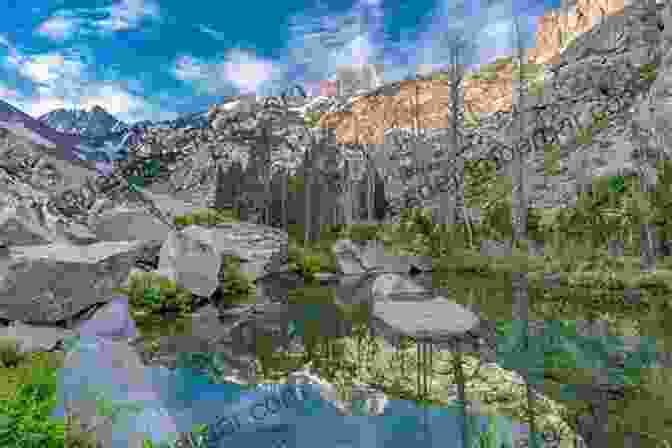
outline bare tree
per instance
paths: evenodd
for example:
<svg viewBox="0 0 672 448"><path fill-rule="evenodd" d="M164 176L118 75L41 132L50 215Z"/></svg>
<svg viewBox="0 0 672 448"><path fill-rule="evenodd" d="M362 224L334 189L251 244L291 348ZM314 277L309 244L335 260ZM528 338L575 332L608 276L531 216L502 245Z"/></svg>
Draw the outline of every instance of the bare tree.
<svg viewBox="0 0 672 448"><path fill-rule="evenodd" d="M524 189L523 143L524 136L526 111L524 102L526 95L526 81L523 73L525 61L525 57L519 21L519 17L515 16L513 22L515 43L514 47L517 52L518 76L517 85L517 104L513 104L514 112L517 120L515 134L513 157L513 178L512 212L513 236L512 247L517 243L527 239L527 204ZM528 272L521 272L512 278L512 292L514 296L514 319L523 322L523 345L525 350L529 346L528 311L529 307L528 284ZM537 448L537 433L536 420L534 411L535 397L530 381L530 376L527 368L522 368L522 375L526 388L527 413L529 428L529 447Z"/></svg>
<svg viewBox="0 0 672 448"><path fill-rule="evenodd" d="M518 22L518 16L514 21L514 32L516 43L515 47L517 51L518 79L513 85L517 85L517 103L514 107L514 114L517 120L516 137L517 148L513 151L513 181L514 189L512 214L513 220L513 237L514 241L521 241L527 239L527 204L525 192L523 153L523 142L526 125L525 121L526 113L524 101L526 97L526 81L523 73L525 61L525 57L521 33Z"/></svg>
<svg viewBox="0 0 672 448"><path fill-rule="evenodd" d="M464 182L464 158L460 156L461 138L459 123L460 110L463 105L463 91L464 67L462 59L465 41L459 38L454 38L449 40L447 44L450 52L450 60L448 71L450 108L448 121L450 126L449 135L449 155L448 159L453 166L446 164L446 171L454 171L455 191L444 191L440 197L442 210L441 217L444 224L454 226L456 218L457 197L461 195L463 206L465 206L463 182ZM465 210L465 225L469 225Z"/></svg>
<svg viewBox="0 0 672 448"><path fill-rule="evenodd" d="M280 175L281 197L281 226L283 230L288 231L288 215L287 211L288 195L288 168L289 167L285 166L280 169L279 177Z"/></svg>

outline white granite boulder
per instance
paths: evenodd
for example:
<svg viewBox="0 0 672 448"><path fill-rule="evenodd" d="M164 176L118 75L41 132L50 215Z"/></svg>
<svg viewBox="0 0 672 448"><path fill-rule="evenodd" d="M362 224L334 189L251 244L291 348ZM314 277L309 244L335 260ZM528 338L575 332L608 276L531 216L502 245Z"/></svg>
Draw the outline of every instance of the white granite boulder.
<svg viewBox="0 0 672 448"><path fill-rule="evenodd" d="M435 342L446 341L453 337L461 335L475 328L479 322L479 317L461 305L444 297L439 296L431 300L421 301L380 301L375 303L373 309L373 315L395 330L418 340L431 340Z"/></svg>
<svg viewBox="0 0 672 448"><path fill-rule="evenodd" d="M96 304L105 303L113 294L111 289L120 287L128 275L143 244L140 240L133 242L105 242L84 246L76 246L64 243L51 245L11 247L8 256L0 260L0 318L33 324L52 324L68 320Z"/></svg>
<svg viewBox="0 0 672 448"><path fill-rule="evenodd" d="M332 250L336 258L338 268L341 273L345 275L361 275L366 273L366 269L361 262L361 248L356 245L352 240L342 239L335 242L332 248Z"/></svg>
<svg viewBox="0 0 672 448"><path fill-rule="evenodd" d="M387 300L419 300L431 297L432 292L413 281L398 274L390 273L385 273L376 278L371 287L371 291L374 301Z"/></svg>
<svg viewBox="0 0 672 448"><path fill-rule="evenodd" d="M59 343L69 337L73 337L75 333L71 330L48 326L36 326L23 323L24 322L16 321L5 327L0 327L0 338L9 338L18 342L20 353L43 352L47 352L56 349Z"/></svg>
<svg viewBox="0 0 672 448"><path fill-rule="evenodd" d="M220 273L223 266L223 257L232 256L240 260L240 270L253 281L273 272L279 272L287 260L288 239L286 233L271 227L244 222L219 224L211 229L193 225L187 227L178 233L171 231L160 251L158 272L199 296L210 297L220 284Z"/></svg>

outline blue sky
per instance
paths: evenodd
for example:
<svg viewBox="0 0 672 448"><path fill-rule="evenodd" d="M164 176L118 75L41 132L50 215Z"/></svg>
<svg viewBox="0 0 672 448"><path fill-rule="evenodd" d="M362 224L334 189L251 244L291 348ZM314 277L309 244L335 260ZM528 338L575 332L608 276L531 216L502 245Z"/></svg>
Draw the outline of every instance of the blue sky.
<svg viewBox="0 0 672 448"><path fill-rule="evenodd" d="M546 9L558 7L557 0L466 0L463 8L458 7L459 0L260 0L252 1L170 0L0 0L2 16L0 23L0 98L35 117L59 107L88 109L97 103L124 121L171 119L180 114L204 110L225 96L241 93L274 94L294 83L301 83L309 89L320 80L329 78L340 64L367 62L383 64L385 81L398 80L423 68L446 65L447 47L440 39L445 31L467 35L475 43L472 63L488 62L498 56L511 54L511 16L520 16L528 47L532 46L537 19Z"/></svg>

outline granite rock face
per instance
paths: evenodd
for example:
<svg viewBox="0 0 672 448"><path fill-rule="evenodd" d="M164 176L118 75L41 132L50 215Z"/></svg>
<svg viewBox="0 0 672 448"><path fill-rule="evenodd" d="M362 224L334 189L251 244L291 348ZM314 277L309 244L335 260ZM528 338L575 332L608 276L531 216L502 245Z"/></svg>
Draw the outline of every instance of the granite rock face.
<svg viewBox="0 0 672 448"><path fill-rule="evenodd" d="M52 324L65 321L99 303L104 303L112 294L112 289L120 286L127 276L143 243L137 242L103 242L85 246L76 246L68 244L56 244L37 246L18 246L10 249L10 255L0 260L2 272L2 287L0 291L0 317L7 320L19 320L27 323L44 324Z"/></svg>
<svg viewBox="0 0 672 448"><path fill-rule="evenodd" d="M233 256L241 261L240 271L255 280L271 273L276 272L286 263L288 254L288 240L285 233L270 227L241 222L240 223L222 224L210 229L197 226L189 226L179 233L171 232L163 245L159 254L159 270L163 275L176 281L200 296L209 297L214 293L220 283L220 277L223 266L223 256Z"/></svg>

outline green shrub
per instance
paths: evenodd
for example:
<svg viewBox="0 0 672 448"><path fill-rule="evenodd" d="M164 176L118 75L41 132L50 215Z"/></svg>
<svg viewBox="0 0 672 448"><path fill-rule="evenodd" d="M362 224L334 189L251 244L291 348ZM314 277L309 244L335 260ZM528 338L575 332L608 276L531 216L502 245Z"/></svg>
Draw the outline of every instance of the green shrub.
<svg viewBox="0 0 672 448"><path fill-rule="evenodd" d="M480 118L478 113L467 110L465 110L464 113L464 126L474 128L480 126Z"/></svg>
<svg viewBox="0 0 672 448"><path fill-rule="evenodd" d="M598 129L602 130L607 128L608 126L608 117L606 112L593 112L592 115L593 119L593 123L592 125L593 129Z"/></svg>
<svg viewBox="0 0 672 448"><path fill-rule="evenodd" d="M291 241L288 250L288 266L290 271L302 275L305 280L312 281L317 273L322 272L336 272L336 264L334 258L330 253L330 249L310 248L306 249Z"/></svg>
<svg viewBox="0 0 672 448"><path fill-rule="evenodd" d="M293 176L287 176L288 188L288 193L300 193L304 192L304 187L305 185L304 180L302 175L297 175Z"/></svg>
<svg viewBox="0 0 672 448"><path fill-rule="evenodd" d="M0 367L15 367L27 357L21 352L19 341L13 338L7 337L0 337Z"/></svg>
<svg viewBox="0 0 672 448"><path fill-rule="evenodd" d="M484 81L488 81L492 82L497 80L497 73L491 69L488 72L487 68L485 71L471 73L465 76L465 79L477 80Z"/></svg>
<svg viewBox="0 0 672 448"><path fill-rule="evenodd" d="M548 143L544 145L544 172L546 176L552 176L560 174L560 145Z"/></svg>
<svg viewBox="0 0 672 448"><path fill-rule="evenodd" d="M321 113L317 111L310 111L306 113L304 117L304 121L307 127L313 128L318 126L321 117Z"/></svg>
<svg viewBox="0 0 672 448"><path fill-rule="evenodd" d="M544 84L543 80L539 80L531 83L529 89L529 93L534 96L540 97L543 96L544 90Z"/></svg>
<svg viewBox="0 0 672 448"><path fill-rule="evenodd" d="M146 178L150 178L157 177L160 173L160 161L156 159L148 159L143 162L143 176Z"/></svg>
<svg viewBox="0 0 672 448"><path fill-rule="evenodd" d="M433 80L440 81L449 81L450 79L449 75L448 73L440 72L441 73L437 73L433 74L431 79Z"/></svg>
<svg viewBox="0 0 672 448"><path fill-rule="evenodd" d="M343 228L340 233L342 238L349 239L356 242L364 242L378 239L381 230L381 226L374 224L355 224Z"/></svg>
<svg viewBox="0 0 672 448"><path fill-rule="evenodd" d="M592 127L587 127L585 128L580 128L577 130L576 143L580 145L590 145L593 141L593 132Z"/></svg>
<svg viewBox="0 0 672 448"><path fill-rule="evenodd" d="M175 311L182 314L186 314L191 312L193 308L193 299L191 291L177 286L175 282L156 273L152 272L139 272L130 274L127 288L120 288L116 290L128 296L130 305L138 311L145 311L151 313L158 313Z"/></svg>
<svg viewBox="0 0 672 448"><path fill-rule="evenodd" d="M641 79L648 82L652 82L656 80L657 76L657 65L654 63L647 63L639 67L639 74Z"/></svg>
<svg viewBox="0 0 672 448"><path fill-rule="evenodd" d="M15 392L11 396L0 399L0 446L30 448L65 448L71 446L80 446L84 448L94 448L94 445L65 445L66 426L50 416L56 403L57 373L60 367L52 362L53 358L41 354L31 359L30 365L16 369L21 371L22 380L16 384Z"/></svg>
<svg viewBox="0 0 672 448"><path fill-rule="evenodd" d="M563 50L567 49L571 47L575 44L577 34L574 32L565 32L561 31L560 34L560 41L561 49Z"/></svg>
<svg viewBox="0 0 672 448"><path fill-rule="evenodd" d="M254 282L244 273L240 269L240 260L233 256L225 256L223 259L223 266L221 279L221 288L223 296L228 297L245 296L254 292L256 287Z"/></svg>
<svg viewBox="0 0 672 448"><path fill-rule="evenodd" d="M212 227L218 225L218 224L229 223L236 220L235 211L228 209L222 209L220 210L209 208L195 210L193 213L186 215L180 215L175 217L174 222L177 227L187 227L191 225L196 225L206 227Z"/></svg>
<svg viewBox="0 0 672 448"><path fill-rule="evenodd" d="M494 61L492 65L496 67L501 68L506 66L512 64L514 59L513 56L508 56L504 57L499 57Z"/></svg>

